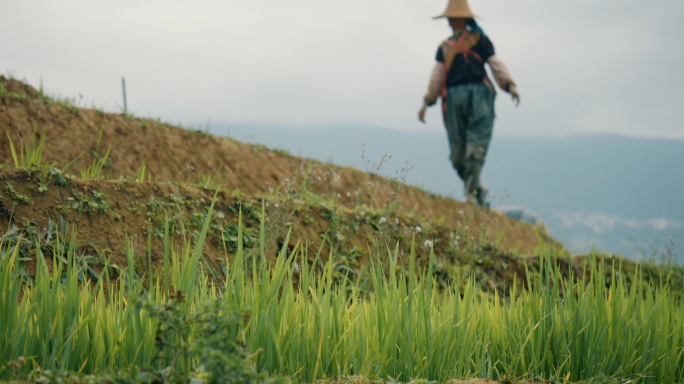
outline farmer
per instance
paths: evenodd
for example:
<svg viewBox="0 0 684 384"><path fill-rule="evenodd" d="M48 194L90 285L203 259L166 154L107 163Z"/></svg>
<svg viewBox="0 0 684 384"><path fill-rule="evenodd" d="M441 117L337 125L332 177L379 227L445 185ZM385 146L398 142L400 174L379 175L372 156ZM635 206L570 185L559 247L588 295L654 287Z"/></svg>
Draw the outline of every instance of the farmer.
<svg viewBox="0 0 684 384"><path fill-rule="evenodd" d="M464 191L467 202L487 206L487 189L481 185L480 176L493 130L495 90L484 69L487 62L499 87L511 95L517 106L519 102L519 95L515 84L503 62L495 56L494 46L488 37L478 25L466 0L450 0L444 13L434 18L447 18L453 34L439 46L436 56L436 64L433 70L428 90L418 114L419 120L424 123L427 107L435 104L439 96L442 100L442 111L450 148L450 159L457 173L464 183Z"/></svg>

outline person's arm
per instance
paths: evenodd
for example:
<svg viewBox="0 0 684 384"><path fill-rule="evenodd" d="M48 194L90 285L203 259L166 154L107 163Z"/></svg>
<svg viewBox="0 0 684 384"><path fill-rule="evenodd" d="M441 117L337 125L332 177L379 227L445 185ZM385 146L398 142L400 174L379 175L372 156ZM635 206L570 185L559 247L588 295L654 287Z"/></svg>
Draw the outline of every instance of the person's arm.
<svg viewBox="0 0 684 384"><path fill-rule="evenodd" d="M444 71L444 63L437 61L432 71L429 84L427 93L423 99L423 104L419 112L419 119L421 122L425 122L425 114L427 107L435 104L437 100L440 95L441 88L443 83Z"/></svg>
<svg viewBox="0 0 684 384"><path fill-rule="evenodd" d="M440 94L441 89L443 81L444 73L444 63L440 62L436 62L431 75L427 93L424 98L424 102L427 106L431 106L435 104Z"/></svg>
<svg viewBox="0 0 684 384"><path fill-rule="evenodd" d="M494 78L498 86L505 91L511 94L512 98L516 103L516 105L519 104L520 99L515 82L513 80L506 66L497 56L493 55L487 61L489 64Z"/></svg>

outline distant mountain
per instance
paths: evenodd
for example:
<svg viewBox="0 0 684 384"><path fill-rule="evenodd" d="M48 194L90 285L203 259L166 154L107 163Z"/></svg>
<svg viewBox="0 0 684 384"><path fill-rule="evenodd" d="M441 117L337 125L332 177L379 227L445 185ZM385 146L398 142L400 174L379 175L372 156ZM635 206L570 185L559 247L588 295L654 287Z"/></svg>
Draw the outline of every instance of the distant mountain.
<svg viewBox="0 0 684 384"><path fill-rule="evenodd" d="M623 255L635 259L675 259L684 263L684 169L684 140L647 139L610 135L584 135L561 137L534 137L500 136L495 134L483 173L484 182L490 190L493 207L520 206L530 209L543 219L552 235L574 252L585 253L594 249ZM452 169L448 159L448 149L445 134L403 132L362 125L344 124L302 128L282 126L247 124L213 124L208 128L212 133L287 151L292 154L356 168L404 180L408 183L438 194L462 200L462 184Z"/></svg>

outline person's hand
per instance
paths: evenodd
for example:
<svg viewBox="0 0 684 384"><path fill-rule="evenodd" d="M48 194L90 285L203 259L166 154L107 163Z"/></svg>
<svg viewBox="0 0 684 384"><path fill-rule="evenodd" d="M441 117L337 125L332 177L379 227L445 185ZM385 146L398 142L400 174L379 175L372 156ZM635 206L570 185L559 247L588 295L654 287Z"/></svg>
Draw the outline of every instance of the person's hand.
<svg viewBox="0 0 684 384"><path fill-rule="evenodd" d="M423 123L425 123L425 116L427 108L427 105L424 103L418 113L418 116L419 120Z"/></svg>
<svg viewBox="0 0 684 384"><path fill-rule="evenodd" d="M520 96L515 85L514 84L510 84L508 92L509 92L513 100L515 103L516 108L520 103Z"/></svg>

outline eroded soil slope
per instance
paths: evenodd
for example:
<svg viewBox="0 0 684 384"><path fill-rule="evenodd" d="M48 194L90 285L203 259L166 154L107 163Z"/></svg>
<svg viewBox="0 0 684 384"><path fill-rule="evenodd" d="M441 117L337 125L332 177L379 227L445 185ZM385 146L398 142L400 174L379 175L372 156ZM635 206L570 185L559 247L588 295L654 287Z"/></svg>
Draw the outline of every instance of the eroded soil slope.
<svg viewBox="0 0 684 384"><path fill-rule="evenodd" d="M264 201L270 223L266 224L269 244L275 249L281 245L289 228L293 229L292 238L312 245L343 250L355 262L363 263L370 248L400 241L406 251L414 238L418 248L433 246L441 261L455 263L467 253L529 256L541 245L561 249L557 242L534 228L488 210L443 198L397 182L350 168L338 167L203 133L186 130L157 121L81 108L48 98L26 84L0 77L0 160L4 165L0 173L0 231L6 231L10 224L43 232L56 223L67 223L78 228L78 239L90 253L109 253L121 265L126 234L139 250L164 248L160 243L164 217L177 217L176 224L198 228L216 188L220 186L216 209L218 216L205 253L209 264L217 265L225 253L221 239L234 238L238 212L241 206L249 236L257 236L259 216ZM17 152L24 148L36 148L42 134L45 140L40 169L16 171L10 149L10 137ZM103 158L105 166L97 180L86 180L80 175L98 160ZM58 169L67 182L60 186L48 164ZM158 254L144 255L154 260Z"/></svg>

